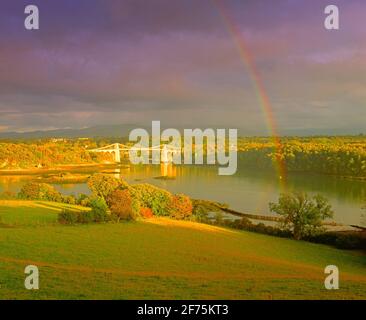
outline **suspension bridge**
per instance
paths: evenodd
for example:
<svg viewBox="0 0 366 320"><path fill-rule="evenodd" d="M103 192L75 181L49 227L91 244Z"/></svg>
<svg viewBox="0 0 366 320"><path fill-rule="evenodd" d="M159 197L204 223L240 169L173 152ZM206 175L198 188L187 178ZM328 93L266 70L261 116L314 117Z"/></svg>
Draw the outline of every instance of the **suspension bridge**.
<svg viewBox="0 0 366 320"><path fill-rule="evenodd" d="M121 160L121 153L129 153L130 150L143 151L147 150L152 151L160 150L160 161L163 163L171 163L173 160L173 155L178 154L176 153L181 153L181 149L174 147L170 145L163 144L155 146L149 148L143 147L133 147L118 143L114 143L109 145L94 149L87 150L88 152L97 153L110 153L114 155L114 161L119 163Z"/></svg>

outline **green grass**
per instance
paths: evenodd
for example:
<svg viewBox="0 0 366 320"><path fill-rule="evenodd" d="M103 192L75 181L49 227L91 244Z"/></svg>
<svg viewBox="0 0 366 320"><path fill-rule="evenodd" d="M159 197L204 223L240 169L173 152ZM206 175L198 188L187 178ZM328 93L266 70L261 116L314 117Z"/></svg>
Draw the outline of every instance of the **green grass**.
<svg viewBox="0 0 366 320"><path fill-rule="evenodd" d="M67 208L79 211L84 211L89 209L79 206L52 202L42 201L2 200L0 200L0 223L4 226L10 227L21 226L43 226L57 223L57 216L60 211Z"/></svg>
<svg viewBox="0 0 366 320"><path fill-rule="evenodd" d="M0 216L5 227L0 227L0 299L194 299L332 299L366 299L366 256L359 252L345 251L322 245L267 236L254 233L229 230L195 223L163 219L115 224L62 226L55 223L61 204L28 202L11 203L0 201ZM38 265L40 272L40 291L29 291L24 288L24 267L29 264ZM324 287L324 267L330 264L338 265L340 272L340 290L327 291Z"/></svg>

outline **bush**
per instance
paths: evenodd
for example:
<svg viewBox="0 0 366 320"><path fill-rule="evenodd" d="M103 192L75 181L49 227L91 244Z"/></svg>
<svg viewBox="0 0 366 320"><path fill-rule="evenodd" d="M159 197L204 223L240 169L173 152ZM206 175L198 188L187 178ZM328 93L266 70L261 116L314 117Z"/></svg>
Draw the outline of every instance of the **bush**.
<svg viewBox="0 0 366 320"><path fill-rule="evenodd" d="M134 216L137 217L140 215L141 209L142 207L140 202L138 198L134 197L133 198L130 191L131 198L132 204L131 202L132 207L132 211Z"/></svg>
<svg viewBox="0 0 366 320"><path fill-rule="evenodd" d="M216 202L205 200L195 199L191 199L192 204L193 208L192 210L194 218L196 221L200 221L204 222L208 220L209 220L208 215L210 213L214 213L221 212L223 207L224 208L228 208L228 204L223 204Z"/></svg>
<svg viewBox="0 0 366 320"><path fill-rule="evenodd" d="M70 225L80 223L80 224L84 224L109 221L109 219L108 215L104 215L99 212L99 213L92 211L93 210L83 212L75 211L67 209L63 209L58 215L58 222L62 224L68 224Z"/></svg>
<svg viewBox="0 0 366 320"><path fill-rule="evenodd" d="M313 235L304 236L303 240L311 242L324 244L334 246L340 249L353 249L366 250L366 236L365 232L324 232ZM248 219L244 217L233 221L224 221L220 224L211 221L211 223L217 224L219 225L236 229L249 231L269 235L279 237L288 238L292 238L292 232L289 230L285 230L275 227L266 225L262 223L254 224Z"/></svg>
<svg viewBox="0 0 366 320"><path fill-rule="evenodd" d="M74 196L73 195L69 195L67 196L62 196L62 202L68 204L74 205L76 204L76 200Z"/></svg>
<svg viewBox="0 0 366 320"><path fill-rule="evenodd" d="M292 233L288 230L284 230L279 228L267 225L263 223L253 224L248 218L244 217L240 218L242 219L230 220L224 220L223 219L221 223L216 223L216 222L213 224L218 224L222 226L229 227L235 229L243 230L253 232L270 235L280 237L290 238L292 237Z"/></svg>
<svg viewBox="0 0 366 320"><path fill-rule="evenodd" d="M95 215L93 211L84 211L86 212L81 212L78 214L78 218L77 222L83 224L87 224L91 223L96 222L95 219Z"/></svg>
<svg viewBox="0 0 366 320"><path fill-rule="evenodd" d="M236 228L237 229L248 230L253 227L253 223L247 218L245 217L240 218L242 219L237 219L232 221L231 223L232 227Z"/></svg>
<svg viewBox="0 0 366 320"><path fill-rule="evenodd" d="M89 205L92 209L93 218L93 222L101 222L108 221L108 213L107 215L108 207L106 202L103 198L97 197L93 198L91 198L89 202Z"/></svg>
<svg viewBox="0 0 366 320"><path fill-rule="evenodd" d="M5 191L0 194L0 199L7 200L15 200L17 197L16 193L15 193L11 191Z"/></svg>
<svg viewBox="0 0 366 320"><path fill-rule="evenodd" d="M132 201L130 193L127 189L125 190L116 190L111 193L108 198L108 205L111 211L112 216L118 221L119 223L120 219L127 220L134 219L135 217L132 206Z"/></svg>
<svg viewBox="0 0 366 320"><path fill-rule="evenodd" d="M132 199L137 200L137 203L142 207L147 207L151 209L154 215L161 216L169 216L170 214L169 207L171 203L172 199L172 194L165 190L154 186L149 184L135 184L137 185L130 186L129 189Z"/></svg>
<svg viewBox="0 0 366 320"><path fill-rule="evenodd" d="M334 246L340 249L357 249L366 250L366 236L364 232L326 232L324 233L318 234L314 236L309 236L303 239L311 242L320 243Z"/></svg>
<svg viewBox="0 0 366 320"><path fill-rule="evenodd" d="M89 199L88 195L84 194L79 194L76 199L76 203L79 205L83 206L87 206L88 202L89 204Z"/></svg>
<svg viewBox="0 0 366 320"><path fill-rule="evenodd" d="M140 216L147 219L150 218L152 218L154 216L152 210L150 208L142 207L140 210Z"/></svg>
<svg viewBox="0 0 366 320"><path fill-rule="evenodd" d="M45 183L41 183L31 182L30 183L26 183L22 188L18 195L19 199L32 200L42 200L58 202L62 202L62 195L52 186Z"/></svg>
<svg viewBox="0 0 366 320"><path fill-rule="evenodd" d="M192 214L193 208L191 199L187 196L183 194L179 194L173 196L169 205L169 209L170 215L172 218L179 219L184 219L190 217Z"/></svg>
<svg viewBox="0 0 366 320"><path fill-rule="evenodd" d="M79 212L74 211L67 209L63 209L58 215L58 222L62 224L75 224L78 222L79 218Z"/></svg>

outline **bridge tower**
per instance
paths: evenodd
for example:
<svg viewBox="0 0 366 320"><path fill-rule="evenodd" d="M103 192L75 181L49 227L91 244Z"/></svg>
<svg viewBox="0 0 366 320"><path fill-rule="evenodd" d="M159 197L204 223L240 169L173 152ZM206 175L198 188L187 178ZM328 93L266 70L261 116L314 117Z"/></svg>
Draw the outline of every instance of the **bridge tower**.
<svg viewBox="0 0 366 320"><path fill-rule="evenodd" d="M169 159L168 149L166 145L164 145L161 151L161 161L162 163L166 163L170 162Z"/></svg>
<svg viewBox="0 0 366 320"><path fill-rule="evenodd" d="M119 143L115 143L114 146L115 162L116 162L120 163L121 161L120 154L120 150Z"/></svg>

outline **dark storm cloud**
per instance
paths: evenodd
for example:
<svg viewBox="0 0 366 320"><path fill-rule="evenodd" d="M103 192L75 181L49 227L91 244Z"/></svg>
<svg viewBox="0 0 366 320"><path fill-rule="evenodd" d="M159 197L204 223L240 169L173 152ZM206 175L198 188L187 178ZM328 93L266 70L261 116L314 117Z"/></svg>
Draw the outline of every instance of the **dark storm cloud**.
<svg viewBox="0 0 366 320"><path fill-rule="evenodd" d="M24 6L30 2L5 0L0 11L0 130L72 127L111 123L144 122L160 118L173 127L177 122L200 125L229 125L247 128L248 132L264 129L265 122L248 72L216 4L214 0L150 0L116 0L60 1L32 0L40 9L40 30L29 32L24 29ZM332 1L341 8L341 30L333 33L323 29L324 8L328 1L265 0L247 1L221 1L232 22L237 26L251 51L270 97L280 129L285 133L287 128L327 128L333 125L340 127L340 118L350 128L360 125L360 117L365 116L365 51L365 22L366 4L362 1Z"/></svg>

